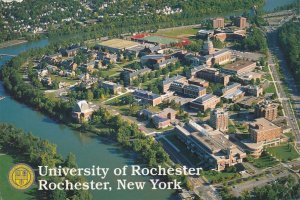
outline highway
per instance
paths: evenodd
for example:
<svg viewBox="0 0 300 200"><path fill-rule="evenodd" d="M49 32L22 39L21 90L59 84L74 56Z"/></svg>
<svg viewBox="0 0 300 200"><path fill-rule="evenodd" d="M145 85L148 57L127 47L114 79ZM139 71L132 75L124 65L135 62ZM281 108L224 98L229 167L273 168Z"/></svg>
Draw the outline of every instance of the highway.
<svg viewBox="0 0 300 200"><path fill-rule="evenodd" d="M269 53L269 67L273 80L275 84L277 95L278 93L278 98L282 105L285 116L286 116L288 125L291 127L296 138L296 146L299 151L300 149L300 130L297 121L300 115L300 93L295 83L293 76L289 70L283 53L279 47L279 43L277 33L278 35L278 28L290 19L285 19L280 25L276 27L265 27L267 31L266 33L268 41ZM280 78L279 73L276 68L277 62L278 62L284 77L284 83ZM290 94L286 94L286 92L283 85L285 82ZM293 108L290 99L294 100L295 106L295 111Z"/></svg>

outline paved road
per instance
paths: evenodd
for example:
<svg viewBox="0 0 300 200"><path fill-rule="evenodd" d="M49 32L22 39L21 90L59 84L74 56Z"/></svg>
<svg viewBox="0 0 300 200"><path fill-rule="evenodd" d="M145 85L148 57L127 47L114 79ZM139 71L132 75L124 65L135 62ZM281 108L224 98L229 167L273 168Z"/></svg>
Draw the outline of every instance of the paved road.
<svg viewBox="0 0 300 200"><path fill-rule="evenodd" d="M298 126L297 119L297 115L299 119L300 113L300 94L296 86L292 75L288 68L285 58L279 46L277 34L278 34L277 29L274 30L267 33L269 50L269 64L272 76L275 82L276 89L278 93L279 100L281 101L284 110L284 114L287 116L287 120L288 124L292 129L295 134L297 142L296 143L297 148L300 149L300 130ZM278 59L280 67L284 76L284 79L287 84L291 97L295 104L295 113L292 107L290 100L285 91L280 78L279 73L276 69L276 60Z"/></svg>
<svg viewBox="0 0 300 200"><path fill-rule="evenodd" d="M286 171L284 171L279 174L275 176L271 174L267 175L266 177L262 177L258 179L256 179L242 183L232 187L233 194L236 196L240 196L241 195L243 191L250 190L251 190L256 187L261 187L269 183L273 182L278 179L284 177L288 176L290 174Z"/></svg>

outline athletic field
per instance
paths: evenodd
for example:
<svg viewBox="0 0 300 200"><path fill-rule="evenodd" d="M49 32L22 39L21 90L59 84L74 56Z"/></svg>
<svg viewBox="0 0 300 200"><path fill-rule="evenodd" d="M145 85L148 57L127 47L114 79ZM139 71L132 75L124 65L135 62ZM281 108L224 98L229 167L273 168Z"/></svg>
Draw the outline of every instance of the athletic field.
<svg viewBox="0 0 300 200"><path fill-rule="evenodd" d="M153 36L148 36L142 39L144 39L144 40L149 42L162 44L166 45L175 44L181 42L180 40L176 39L170 38L159 36L151 35Z"/></svg>

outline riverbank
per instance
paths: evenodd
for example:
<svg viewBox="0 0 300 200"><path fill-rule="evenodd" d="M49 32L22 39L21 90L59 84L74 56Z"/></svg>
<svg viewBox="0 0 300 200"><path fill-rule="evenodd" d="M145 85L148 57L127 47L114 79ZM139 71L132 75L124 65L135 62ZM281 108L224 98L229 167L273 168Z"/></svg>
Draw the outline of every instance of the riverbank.
<svg viewBox="0 0 300 200"><path fill-rule="evenodd" d="M23 40L19 39L21 40L12 40L0 43L0 49L6 48L9 47L18 45L23 44L28 42L27 40Z"/></svg>

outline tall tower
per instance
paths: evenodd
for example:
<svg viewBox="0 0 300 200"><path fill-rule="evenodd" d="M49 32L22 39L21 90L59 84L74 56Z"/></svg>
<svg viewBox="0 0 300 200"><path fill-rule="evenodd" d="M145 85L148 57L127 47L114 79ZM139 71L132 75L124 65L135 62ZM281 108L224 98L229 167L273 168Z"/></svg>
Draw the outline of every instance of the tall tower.
<svg viewBox="0 0 300 200"><path fill-rule="evenodd" d="M238 17L237 20L237 26L242 29L245 29L247 25L247 19L244 17Z"/></svg>
<svg viewBox="0 0 300 200"><path fill-rule="evenodd" d="M278 104L270 103L266 102L262 102L264 103L258 104L255 107L255 114L257 118L259 118L263 117L270 121L275 120L277 118L278 114Z"/></svg>
<svg viewBox="0 0 300 200"><path fill-rule="evenodd" d="M213 27L214 29L223 28L225 27L224 18L218 17L220 18L217 18L213 19Z"/></svg>
<svg viewBox="0 0 300 200"><path fill-rule="evenodd" d="M210 39L208 35L207 41L204 42L203 49L203 53L207 55L213 54L215 50L213 44L213 43Z"/></svg>
<svg viewBox="0 0 300 200"><path fill-rule="evenodd" d="M210 119L210 123L212 127L223 132L227 132L228 130L228 121L229 117L228 116L228 112L224 111L224 109L215 109L211 111Z"/></svg>

